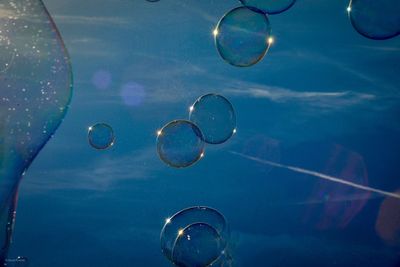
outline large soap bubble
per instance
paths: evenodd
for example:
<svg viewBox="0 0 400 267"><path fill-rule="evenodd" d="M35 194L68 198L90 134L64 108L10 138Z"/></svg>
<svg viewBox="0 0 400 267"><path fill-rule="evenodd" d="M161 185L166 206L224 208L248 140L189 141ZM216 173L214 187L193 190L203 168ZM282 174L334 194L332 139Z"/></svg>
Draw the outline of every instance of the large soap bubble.
<svg viewBox="0 0 400 267"><path fill-rule="evenodd" d="M215 44L220 56L227 62L232 65L240 67L245 67L253 65L260 61L265 56L272 41L272 39L270 35L271 31L270 23L267 16L262 11L254 9L250 9L245 7L238 7L225 14L218 23L216 29L214 30Z"/></svg>
<svg viewBox="0 0 400 267"><path fill-rule="evenodd" d="M348 10L350 20L355 30L362 35L370 39L381 40L392 38L400 34L400 0L351 0L347 10Z"/></svg>
<svg viewBox="0 0 400 267"><path fill-rule="evenodd" d="M106 149L110 147L114 144L115 138L114 132L112 128L112 127L105 123L98 123L94 125L89 127L88 134L88 138L89 144L93 147L97 149L102 149L100 150Z"/></svg>
<svg viewBox="0 0 400 267"><path fill-rule="evenodd" d="M204 156L204 144L203 135L200 129L192 122L185 120L174 120L164 126L157 134L157 151L161 160L170 166L178 168L187 167L195 163Z"/></svg>
<svg viewBox="0 0 400 267"><path fill-rule="evenodd" d="M240 0L241 3L246 6L250 8L255 8L264 12L268 14L278 14L283 12L287 10L294 5L294 4L296 0Z"/></svg>
<svg viewBox="0 0 400 267"><path fill-rule="evenodd" d="M42 1L38 0L1 1L0 28L0 78L1 82L0 99L0 237L0 263L4 263L10 243L15 214L18 187L20 179L33 160L57 129L65 115L71 98L72 88L72 73L68 55L60 35Z"/></svg>
<svg viewBox="0 0 400 267"><path fill-rule="evenodd" d="M193 254L192 247L187 251L181 245L187 244L187 241L179 241L178 237L183 236L184 233L195 233L197 237L204 231L204 237L199 237L199 239L194 241L194 247L206 245L203 242L213 237L217 239L217 243L211 242L210 246L212 247L212 251L204 251L204 255L207 255L206 259L199 259L197 260L207 262L211 255L216 251L220 251L224 250L229 239L229 229L223 215L213 208L201 206L197 206L184 209L167 219L161 233L160 239L161 243L161 249L164 255L171 261L178 260L182 263L186 259L192 258ZM187 230L188 227L196 223L200 223L204 226L197 225ZM209 230L210 226L214 230ZM190 253L187 255L182 255L186 253ZM180 244L177 247L176 244Z"/></svg>
<svg viewBox="0 0 400 267"><path fill-rule="evenodd" d="M173 261L176 266L189 267L208 266L217 260L222 253L225 247L224 242L215 228L205 223L200 222L191 224L180 231L174 243L173 256Z"/></svg>
<svg viewBox="0 0 400 267"><path fill-rule="evenodd" d="M190 108L190 112L189 119L199 127L204 135L204 139L207 143L214 144L220 144L228 140L236 131L236 117L234 109L231 103L226 98L221 95L211 93L202 96L196 100L194 104Z"/></svg>

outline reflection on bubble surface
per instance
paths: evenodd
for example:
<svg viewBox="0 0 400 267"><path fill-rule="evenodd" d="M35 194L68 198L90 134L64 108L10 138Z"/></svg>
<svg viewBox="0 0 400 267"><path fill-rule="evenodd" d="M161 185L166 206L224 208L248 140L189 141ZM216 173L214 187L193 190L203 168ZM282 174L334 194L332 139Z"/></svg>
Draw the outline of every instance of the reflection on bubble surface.
<svg viewBox="0 0 400 267"><path fill-rule="evenodd" d="M15 1L3 1L0 5L1 9L0 24L0 78L2 82L2 89L0 95L0 199L0 215L1 219L0 232L0 241L2 249L0 253L0 262L4 262L11 237L17 189L21 176L58 127L64 116L71 98L72 90L72 74L68 55L58 31L55 26L44 5L40 0L17 0Z"/></svg>
<svg viewBox="0 0 400 267"><path fill-rule="evenodd" d="M378 1L374 0L351 0L347 10L349 15L350 20L355 30L362 35L370 39L381 40L392 38L400 34L400 1L396 0L382 0Z"/></svg>
<svg viewBox="0 0 400 267"><path fill-rule="evenodd" d="M174 120L164 126L157 134L157 151L160 158L163 162L170 166L178 168L187 167L194 164L204 156L204 146L203 135L200 129L196 125L189 121L185 120Z"/></svg>
<svg viewBox="0 0 400 267"><path fill-rule="evenodd" d="M88 138L89 144L93 147L97 149L106 149L110 147L114 144L115 138L114 132L111 126L107 124L103 123L98 123L88 128Z"/></svg>
<svg viewBox="0 0 400 267"><path fill-rule="evenodd" d="M268 14L276 14L281 13L287 10L294 5L294 4L296 0L240 0L241 3L246 6L250 8L255 8L264 12Z"/></svg>
<svg viewBox="0 0 400 267"><path fill-rule="evenodd" d="M253 65L260 61L266 54L270 45L269 41L271 30L270 23L267 16L259 10L250 9L245 7L239 7L230 11L222 17L214 31L214 34L216 47L221 57L227 62L232 65L240 67L245 67Z"/></svg>
<svg viewBox="0 0 400 267"><path fill-rule="evenodd" d="M190 108L190 112L189 119L199 127L204 135L204 139L207 143L214 144L221 144L228 140L236 131L236 117L234 109L231 103L223 96L216 94L208 94L202 96L198 99L195 102Z"/></svg>
<svg viewBox="0 0 400 267"><path fill-rule="evenodd" d="M175 241L173 249L173 262L176 266L189 267L203 267L208 266L218 259L225 247L220 235L213 227L205 223L198 222L189 225L180 231Z"/></svg>

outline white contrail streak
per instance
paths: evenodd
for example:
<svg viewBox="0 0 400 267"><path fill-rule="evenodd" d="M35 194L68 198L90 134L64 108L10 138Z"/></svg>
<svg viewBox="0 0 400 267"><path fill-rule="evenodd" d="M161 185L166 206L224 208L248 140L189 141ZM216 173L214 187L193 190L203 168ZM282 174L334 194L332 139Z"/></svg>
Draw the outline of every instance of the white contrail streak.
<svg viewBox="0 0 400 267"><path fill-rule="evenodd" d="M363 190L376 193L387 196L395 198L400 199L400 194L392 193L394 192L389 192L374 188L359 184L348 181L321 173L293 166L285 165L270 161L247 155L238 152L232 151L228 151L231 153L242 157L259 163L289 170L299 173L310 175L319 178L346 185L352 187Z"/></svg>

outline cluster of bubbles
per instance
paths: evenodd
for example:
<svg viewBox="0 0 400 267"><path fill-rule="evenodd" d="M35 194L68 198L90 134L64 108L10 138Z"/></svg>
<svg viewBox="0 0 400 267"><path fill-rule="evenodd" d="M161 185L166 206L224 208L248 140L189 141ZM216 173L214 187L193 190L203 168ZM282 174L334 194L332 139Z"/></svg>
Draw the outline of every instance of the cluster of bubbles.
<svg viewBox="0 0 400 267"><path fill-rule="evenodd" d="M278 14L284 12L294 5L295 0L240 0L243 6L232 9L223 16L218 23L214 31L215 45L219 54L225 61L234 66L241 67L246 67L251 66L261 61L268 51L273 42L273 38L271 35L271 26L267 15Z"/></svg>
<svg viewBox="0 0 400 267"><path fill-rule="evenodd" d="M0 265L4 264L11 240L19 182L30 164L52 136L64 118L72 95L72 74L69 57L61 37L53 21L41 0L14 0L1 2L0 31L0 78L1 82L0 109L0 231Z"/></svg>
<svg viewBox="0 0 400 267"><path fill-rule="evenodd" d="M56 130L65 116L72 93L72 75L69 57L59 32L41 0L15 0L2 2L1 7L4 16L0 16L0 79L4 82L0 99L0 141L0 225L0 263L5 262L12 231L11 223L15 217L15 205L19 182L25 171ZM157 134L157 150L160 157L166 164L178 168L190 166L204 156L205 144L220 144L225 142L236 132L236 116L232 105L225 97L215 94L208 94L201 97L191 106L188 120L175 120L167 124ZM295 4L295 0L239 0L243 6L232 9L221 18L214 31L215 43L218 52L225 61L234 66L243 67L251 66L263 59L273 41L271 34L271 27L268 16L286 11ZM210 266L224 255L229 233L224 217L216 210L205 207L194 207L179 212L167 220L161 235L162 250L166 257L179 266ZM392 38L400 34L400 0L351 0L347 9L351 23L357 32L370 39L381 40ZM89 128L88 135L89 144L96 149L107 149L114 144L115 137L113 129L105 123L97 123ZM101 88L108 86L111 78L105 73L98 73L93 82ZM138 89L139 94L126 100L130 105L137 105L144 94ZM15 264L27 264L26 258L18 258ZM159 0L146 0L151 3Z"/></svg>
<svg viewBox="0 0 400 267"><path fill-rule="evenodd" d="M196 100L194 104L190 107L189 120L174 120L168 123L157 132L157 151L160 159L168 165L177 168L181 168L191 166L204 156L205 144L220 144L226 142L236 131L236 117L234 109L231 103L222 95L211 93L202 96Z"/></svg>
<svg viewBox="0 0 400 267"><path fill-rule="evenodd" d="M96 149L103 150L113 146L115 139L114 131L113 130L111 126L105 123L96 123L88 128L88 141L91 146Z"/></svg>
<svg viewBox="0 0 400 267"><path fill-rule="evenodd" d="M352 25L356 31L365 37L375 40L384 40L392 38L400 34L400 1L396 0L351 0L347 9L350 20Z"/></svg>
<svg viewBox="0 0 400 267"><path fill-rule="evenodd" d="M174 215L166 220L160 236L161 249L166 258L175 265L181 267L194 267L221 266L222 261L226 259L226 250L230 235L228 226L224 217L220 212L210 207L197 206L184 209L178 212Z"/></svg>

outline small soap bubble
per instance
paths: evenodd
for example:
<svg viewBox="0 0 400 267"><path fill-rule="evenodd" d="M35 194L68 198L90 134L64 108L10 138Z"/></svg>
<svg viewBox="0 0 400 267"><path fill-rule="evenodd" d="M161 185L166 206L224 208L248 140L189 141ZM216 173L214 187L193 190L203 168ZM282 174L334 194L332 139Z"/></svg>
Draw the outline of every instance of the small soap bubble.
<svg viewBox="0 0 400 267"><path fill-rule="evenodd" d="M161 245L161 249L163 253L170 261L174 262L173 256L175 243L179 235L181 235L185 232L184 229L191 225L195 223L200 223L207 224L215 230L222 245L219 247L223 250L226 246L229 239L229 229L227 225L226 221L223 215L218 211L214 209L209 207L199 206L187 208L180 211L171 217L166 219L165 224L161 232L160 239Z"/></svg>
<svg viewBox="0 0 400 267"><path fill-rule="evenodd" d="M365 37L376 40L383 40L392 38L400 34L400 1L396 0L351 0L347 9L351 23L356 31Z"/></svg>
<svg viewBox="0 0 400 267"><path fill-rule="evenodd" d="M88 131L88 136L89 144L94 148L101 150L106 149L113 145L115 140L115 136L112 127L107 124L103 123L98 123L88 128L90 129Z"/></svg>
<svg viewBox="0 0 400 267"><path fill-rule="evenodd" d="M210 93L202 96L198 99L195 102L190 108L189 119L199 127L203 133L205 142L212 144L221 144L228 140L236 131L236 117L234 109L231 103L226 98L221 95Z"/></svg>
<svg viewBox="0 0 400 267"><path fill-rule="evenodd" d="M225 247L224 242L215 228L205 223L198 222L189 225L179 232L174 244L173 251L173 262L176 266L187 267L204 267L208 266L217 260L220 256Z"/></svg>
<svg viewBox="0 0 400 267"><path fill-rule="evenodd" d="M278 14L283 12L287 10L294 5L294 4L296 0L240 0L241 3L245 6L251 8L255 8L264 12L264 13L271 14Z"/></svg>
<svg viewBox="0 0 400 267"><path fill-rule="evenodd" d="M216 48L222 58L227 62L232 65L240 67L246 67L254 65L264 57L268 50L272 42L270 42L271 32L271 27L267 16L262 11L255 9L250 9L246 7L238 7L228 12L222 17L213 33L214 35Z"/></svg>
<svg viewBox="0 0 400 267"><path fill-rule="evenodd" d="M191 166L203 157L204 153L204 140L201 130L192 122L185 120L174 120L165 125L162 129L157 132L157 151L161 160L171 167L180 168Z"/></svg>

